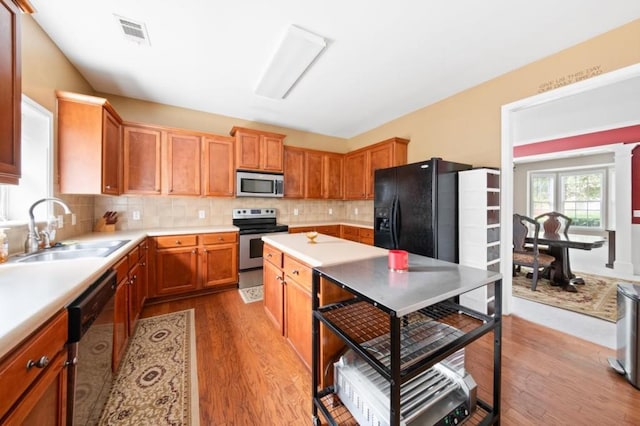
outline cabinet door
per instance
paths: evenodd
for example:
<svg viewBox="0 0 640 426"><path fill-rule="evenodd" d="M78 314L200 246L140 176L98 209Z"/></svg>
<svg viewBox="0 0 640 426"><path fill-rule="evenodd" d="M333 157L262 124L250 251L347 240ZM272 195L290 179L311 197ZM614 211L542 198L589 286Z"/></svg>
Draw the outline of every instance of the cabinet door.
<svg viewBox="0 0 640 426"><path fill-rule="evenodd" d="M284 291L283 274L280 268L271 263L264 261L263 273L264 307L268 317L269 317L281 334L284 334Z"/></svg>
<svg viewBox="0 0 640 426"><path fill-rule="evenodd" d="M198 288L198 256L196 247L178 248L156 250L156 278L155 287L157 296L175 294L193 291Z"/></svg>
<svg viewBox="0 0 640 426"><path fill-rule="evenodd" d="M238 283L238 246L234 243L228 244L208 245L203 247L202 251L203 263L203 287L209 288L212 287Z"/></svg>
<svg viewBox="0 0 640 426"><path fill-rule="evenodd" d="M285 311L286 337L289 342L308 369L311 369L311 358L312 354L311 341L311 293L287 276L285 287Z"/></svg>
<svg viewBox="0 0 640 426"><path fill-rule="evenodd" d="M229 137L216 136L214 137L204 137L204 164L203 168L204 180L204 196L234 197L235 179L235 169L234 165L235 145L235 140Z"/></svg>
<svg viewBox="0 0 640 426"><path fill-rule="evenodd" d="M375 170L392 166L392 162L393 144L388 144L373 148L369 150L367 172L367 186L366 199L374 199L374 176Z"/></svg>
<svg viewBox="0 0 640 426"><path fill-rule="evenodd" d="M129 272L128 291L128 330L129 336L133 335L142 307L141 305L142 297L141 279L143 280L140 273L141 270L139 262L136 262L130 270Z"/></svg>
<svg viewBox="0 0 640 426"><path fill-rule="evenodd" d="M343 155L337 154L324 154L323 161L323 197L327 199L343 199Z"/></svg>
<svg viewBox="0 0 640 426"><path fill-rule="evenodd" d="M261 148L262 150L261 169L266 171L277 172L283 172L283 142L282 138L263 135L265 136L261 136Z"/></svg>
<svg viewBox="0 0 640 426"><path fill-rule="evenodd" d="M197 196L201 194L201 137L196 135L169 132L167 135L167 186L166 193L170 195L186 195Z"/></svg>
<svg viewBox="0 0 640 426"><path fill-rule="evenodd" d="M236 135L236 154L237 168L239 169L260 170L261 162L261 144L260 135L252 133L246 133L238 131Z"/></svg>
<svg viewBox="0 0 640 426"><path fill-rule="evenodd" d="M313 151L307 151L305 154L305 199L318 199L323 197L323 155L321 152Z"/></svg>
<svg viewBox="0 0 640 426"><path fill-rule="evenodd" d="M2 422L3 426L63 426L67 424L66 418L68 370L66 366L67 356L66 351L62 351L55 356L46 369L45 373L37 380Z"/></svg>
<svg viewBox="0 0 640 426"><path fill-rule="evenodd" d="M20 33L20 12L11 0L0 0L0 7L0 58L0 72L2 76L2 88L0 92L0 183L17 184L21 174L21 89L20 64L21 48L19 43Z"/></svg>
<svg viewBox="0 0 640 426"><path fill-rule="evenodd" d="M124 185L123 192L137 194L160 194L160 180L161 174L160 170L161 152L161 131L156 129L139 127L125 126L123 130L124 174Z"/></svg>
<svg viewBox="0 0 640 426"><path fill-rule="evenodd" d="M103 115L102 178L102 193L112 195L119 195L121 192L121 126L118 120L108 111L104 109Z"/></svg>
<svg viewBox="0 0 640 426"><path fill-rule="evenodd" d="M344 159L344 169L345 173L344 180L344 195L345 199L364 199L366 194L365 170L366 170L367 159L365 150L351 154L347 154Z"/></svg>
<svg viewBox="0 0 640 426"><path fill-rule="evenodd" d="M305 168L304 164L305 156L305 151L301 149L285 146L284 149L284 197L289 198L304 198L304 182Z"/></svg>
<svg viewBox="0 0 640 426"><path fill-rule="evenodd" d="M129 335L128 324L128 309L129 280L127 275L125 278L119 282L116 290L114 302L114 326L113 347L112 370L116 372L125 350Z"/></svg>

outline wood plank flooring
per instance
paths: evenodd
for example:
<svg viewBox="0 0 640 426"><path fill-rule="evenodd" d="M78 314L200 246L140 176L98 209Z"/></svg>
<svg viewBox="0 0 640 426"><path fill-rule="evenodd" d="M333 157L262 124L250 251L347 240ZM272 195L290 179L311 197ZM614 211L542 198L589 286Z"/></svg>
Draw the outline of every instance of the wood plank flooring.
<svg viewBox="0 0 640 426"><path fill-rule="evenodd" d="M284 338L278 334L264 312L262 302L244 304L236 290L144 307L144 317L195 307L200 413L201 425L311 425L310 375ZM502 425L640 425L640 392L608 368L607 357L615 355L614 351L532 323L513 316L503 318L502 371ZM492 335L487 335L466 349L467 367L479 386L479 396L491 403L491 375L493 370Z"/></svg>

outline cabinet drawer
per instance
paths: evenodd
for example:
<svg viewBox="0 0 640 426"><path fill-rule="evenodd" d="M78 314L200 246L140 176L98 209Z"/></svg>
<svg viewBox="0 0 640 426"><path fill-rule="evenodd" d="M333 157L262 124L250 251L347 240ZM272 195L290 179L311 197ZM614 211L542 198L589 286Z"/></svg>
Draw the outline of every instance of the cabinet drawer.
<svg viewBox="0 0 640 426"><path fill-rule="evenodd" d="M342 225L342 234L344 239L345 239L353 240L353 237L357 239L359 235L359 231L357 227ZM350 237L352 238L347 238Z"/></svg>
<svg viewBox="0 0 640 426"><path fill-rule="evenodd" d="M156 243L158 249L171 248L197 246L197 235L175 235L173 236L167 236L155 237Z"/></svg>
<svg viewBox="0 0 640 426"><path fill-rule="evenodd" d="M286 276L294 280L299 284L309 291L311 291L312 283L312 269L300 262L295 259L288 256L289 255L284 255L283 264L283 270Z"/></svg>
<svg viewBox="0 0 640 426"><path fill-rule="evenodd" d="M208 245L228 243L236 242L238 233L234 232L226 232L222 233L204 234L200 236L202 246L203 245Z"/></svg>
<svg viewBox="0 0 640 426"><path fill-rule="evenodd" d="M9 385L0 387L0 419L32 383L48 368L52 368L53 366L41 368L35 366L27 367L32 362L36 362L46 357L49 362L53 361L57 354L63 349L67 339L68 316L67 311L63 310L34 335L19 346L17 350L0 364L0 382Z"/></svg>
<svg viewBox="0 0 640 426"><path fill-rule="evenodd" d="M288 232L291 233L304 233L314 231L314 228L310 226L301 226L297 227L289 227Z"/></svg>
<svg viewBox="0 0 640 426"><path fill-rule="evenodd" d="M129 265L128 258L129 257L125 256L119 260L113 267L113 270L115 270L117 275L117 282L119 283L128 275Z"/></svg>
<svg viewBox="0 0 640 426"><path fill-rule="evenodd" d="M283 262L283 256L282 252L269 245L265 244L263 247L263 258L279 268L282 268Z"/></svg>
<svg viewBox="0 0 640 426"><path fill-rule="evenodd" d="M340 233L340 229L339 225L326 225L322 226L318 226L314 229L319 233L331 236L338 237Z"/></svg>
<svg viewBox="0 0 640 426"><path fill-rule="evenodd" d="M138 262L140 255L140 251L138 246L135 247L135 248L131 250L128 254L128 259L129 267L130 269L134 267Z"/></svg>
<svg viewBox="0 0 640 426"><path fill-rule="evenodd" d="M373 231L372 229L364 228L359 228L359 237L362 239L373 239Z"/></svg>

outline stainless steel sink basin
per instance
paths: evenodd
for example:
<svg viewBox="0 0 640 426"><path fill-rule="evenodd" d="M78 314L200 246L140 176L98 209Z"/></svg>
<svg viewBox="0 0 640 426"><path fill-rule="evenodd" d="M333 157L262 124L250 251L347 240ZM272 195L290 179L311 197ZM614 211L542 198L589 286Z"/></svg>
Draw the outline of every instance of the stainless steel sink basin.
<svg viewBox="0 0 640 426"><path fill-rule="evenodd" d="M11 261L20 263L33 262L63 260L68 260L91 257L106 257L131 240L105 240L107 241L84 242L75 244L58 246L33 253L27 255L17 256L10 260Z"/></svg>

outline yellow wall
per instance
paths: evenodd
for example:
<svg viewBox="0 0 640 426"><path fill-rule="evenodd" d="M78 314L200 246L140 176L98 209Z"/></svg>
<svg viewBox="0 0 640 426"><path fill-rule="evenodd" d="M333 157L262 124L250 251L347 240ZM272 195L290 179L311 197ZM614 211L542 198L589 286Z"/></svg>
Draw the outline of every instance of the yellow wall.
<svg viewBox="0 0 640 426"><path fill-rule="evenodd" d="M469 163L476 166L500 167L501 133L501 106L537 94L545 83L570 76L594 67L599 67L598 72L604 73L640 62L640 19L616 29L518 69L385 124L349 140L350 150L395 136L411 139L408 147L408 158L411 163L433 157L442 157L450 160Z"/></svg>
<svg viewBox="0 0 640 426"><path fill-rule="evenodd" d="M50 111L55 113L55 90L58 89L87 94L93 94L93 89L77 70L62 53L48 36L30 15L22 15L22 51L22 92L29 97Z"/></svg>

